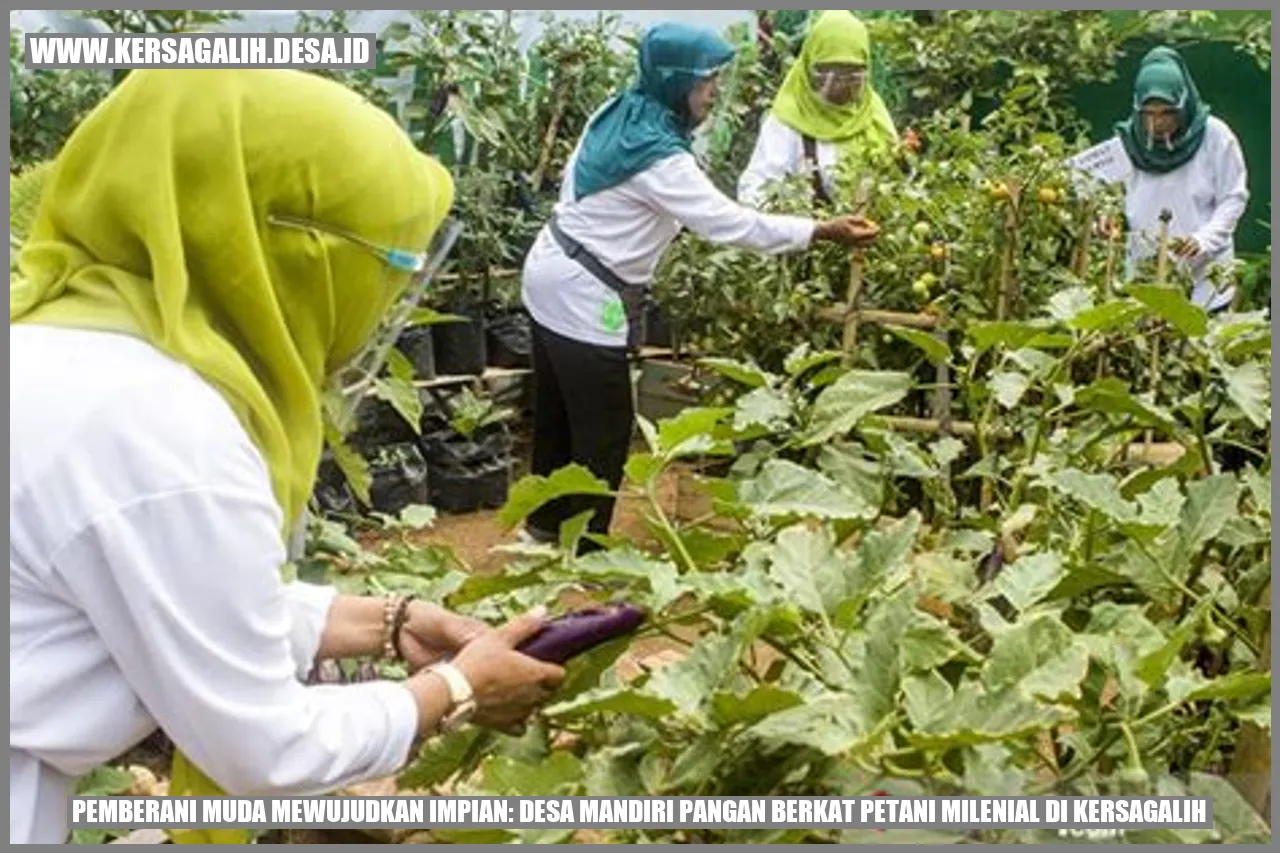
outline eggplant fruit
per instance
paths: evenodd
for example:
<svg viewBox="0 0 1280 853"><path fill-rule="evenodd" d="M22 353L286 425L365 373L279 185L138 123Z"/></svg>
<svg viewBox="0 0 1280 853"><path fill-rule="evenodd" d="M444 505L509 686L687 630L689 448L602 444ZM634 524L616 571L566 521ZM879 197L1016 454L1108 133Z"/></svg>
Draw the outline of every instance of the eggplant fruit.
<svg viewBox="0 0 1280 853"><path fill-rule="evenodd" d="M642 609L626 603L616 603L601 607L572 612L553 619L540 631L516 648L522 653L545 662L560 664L598 645L634 632L644 621L646 614Z"/></svg>

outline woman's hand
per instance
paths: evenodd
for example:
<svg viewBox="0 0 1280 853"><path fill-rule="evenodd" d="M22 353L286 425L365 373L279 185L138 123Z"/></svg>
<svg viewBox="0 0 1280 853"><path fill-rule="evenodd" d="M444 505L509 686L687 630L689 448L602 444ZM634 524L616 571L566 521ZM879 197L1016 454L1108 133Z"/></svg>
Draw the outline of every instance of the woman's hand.
<svg viewBox="0 0 1280 853"><path fill-rule="evenodd" d="M862 247L874 242L880 231L878 224L861 216L843 216L818 223L814 231L814 239L838 243L852 247Z"/></svg>
<svg viewBox="0 0 1280 853"><path fill-rule="evenodd" d="M401 631L400 646L410 673L414 673L423 668L452 656L477 637L495 629L483 622L451 612L435 604L415 600L409 606L407 619Z"/></svg>
<svg viewBox="0 0 1280 853"><path fill-rule="evenodd" d="M452 662L471 684L476 704L476 712L472 719L475 724L512 734L523 732L526 719L552 696L564 678L563 667L542 662L515 651L515 647L538 632L546 624L542 608L516 618L503 626L480 634L462 649Z"/></svg>
<svg viewBox="0 0 1280 853"><path fill-rule="evenodd" d="M1196 258L1200 253L1201 249L1197 241L1191 237L1186 237L1182 238L1177 238L1172 242L1171 246L1175 255L1180 259L1189 260Z"/></svg>

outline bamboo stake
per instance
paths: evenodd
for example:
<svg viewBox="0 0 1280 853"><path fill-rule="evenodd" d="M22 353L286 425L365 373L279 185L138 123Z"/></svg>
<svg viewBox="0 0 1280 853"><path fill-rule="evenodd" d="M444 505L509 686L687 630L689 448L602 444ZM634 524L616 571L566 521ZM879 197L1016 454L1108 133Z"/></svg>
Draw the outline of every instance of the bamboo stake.
<svg viewBox="0 0 1280 853"><path fill-rule="evenodd" d="M559 126L568 107L569 97L575 78L571 77L557 92L557 99L553 108L553 112L542 142L538 163L531 179L532 188L535 193L540 190L543 178L549 165L554 144L558 134Z"/></svg>
<svg viewBox="0 0 1280 853"><path fill-rule="evenodd" d="M931 330L939 326L941 320L936 314L922 313L912 313L875 309L861 309L856 312L859 323L887 326L895 326L926 330ZM841 304L824 308L818 312L818 317L825 321L843 324L848 321L851 310L848 305Z"/></svg>
<svg viewBox="0 0 1280 853"><path fill-rule="evenodd" d="M1083 226L1077 241L1074 269L1076 275L1082 279L1087 273L1089 256L1091 247L1092 234L1094 226L1094 211L1093 202L1089 201L1083 205Z"/></svg>
<svg viewBox="0 0 1280 853"><path fill-rule="evenodd" d="M865 249L855 248L850 250L850 275L846 301L849 311L845 321L842 344L843 360L847 366L854 360L854 350L857 344L857 337L859 318L859 308L863 284L863 276L865 261ZM860 184L855 201L855 213L860 213L868 204L871 188L871 179L864 179Z"/></svg>
<svg viewBox="0 0 1280 853"><path fill-rule="evenodd" d="M1103 284L1103 290L1104 300L1109 301L1114 291L1114 273L1117 249L1120 233L1119 228L1113 223L1109 223L1107 237L1108 242ZM1105 349L1100 356L1097 366L1096 380L1101 380L1105 374L1108 363L1107 353Z"/></svg>
<svg viewBox="0 0 1280 853"><path fill-rule="evenodd" d="M1172 212L1166 208L1160 213L1160 234L1157 258L1157 284L1163 285L1167 282L1169 241L1169 223L1172 218ZM1158 393L1160 356L1160 345L1158 336L1153 334L1151 339L1152 347L1150 366L1150 379L1153 398ZM1145 443L1149 448L1153 440L1153 431L1149 428L1145 434Z"/></svg>

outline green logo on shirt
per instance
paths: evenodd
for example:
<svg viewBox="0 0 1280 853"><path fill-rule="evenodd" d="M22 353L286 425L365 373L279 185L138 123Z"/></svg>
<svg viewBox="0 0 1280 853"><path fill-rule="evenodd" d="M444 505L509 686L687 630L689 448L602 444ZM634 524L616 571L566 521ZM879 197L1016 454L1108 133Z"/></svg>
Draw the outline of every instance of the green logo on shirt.
<svg viewBox="0 0 1280 853"><path fill-rule="evenodd" d="M607 332L616 333L622 330L626 322L626 313L621 299L615 297L604 304L601 315L602 326Z"/></svg>

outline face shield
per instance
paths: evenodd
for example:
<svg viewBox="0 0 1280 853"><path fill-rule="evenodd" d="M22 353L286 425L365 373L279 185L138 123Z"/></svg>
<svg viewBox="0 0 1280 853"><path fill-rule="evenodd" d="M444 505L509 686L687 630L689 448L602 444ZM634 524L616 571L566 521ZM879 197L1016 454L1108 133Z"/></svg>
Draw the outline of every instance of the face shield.
<svg viewBox="0 0 1280 853"><path fill-rule="evenodd" d="M814 68L810 76L810 84L814 92L823 100L830 104L839 105L850 103L859 100L866 84L867 76L867 69L848 66L839 67Z"/></svg>
<svg viewBox="0 0 1280 853"><path fill-rule="evenodd" d="M358 404L386 364L391 351L442 268L463 230L462 223L447 216L436 229L428 246L412 248L410 235L421 232L421 228L405 227L405 238L388 245L380 245L348 230L312 220L273 215L268 219L273 226L298 229L342 240L365 251L380 262L385 279L375 292L386 292L393 289L399 294L379 319L375 330L359 350L330 372L326 385L327 406L337 406L329 409L329 414L343 432L351 423ZM407 276L407 285L399 284Z"/></svg>

